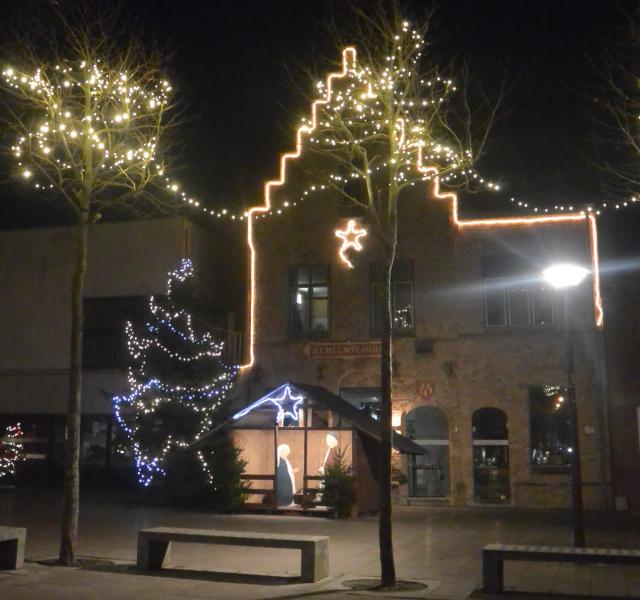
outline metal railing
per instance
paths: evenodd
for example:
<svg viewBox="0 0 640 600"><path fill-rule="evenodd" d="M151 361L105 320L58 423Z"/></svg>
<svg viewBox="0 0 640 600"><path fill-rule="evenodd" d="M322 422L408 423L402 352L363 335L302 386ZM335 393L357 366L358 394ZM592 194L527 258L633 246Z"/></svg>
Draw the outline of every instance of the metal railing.
<svg viewBox="0 0 640 600"><path fill-rule="evenodd" d="M130 361L124 332L102 331L88 331L83 332L83 369L124 369L129 365ZM241 364L243 356L243 336L241 332L210 327L218 341L224 342L223 360L229 364Z"/></svg>

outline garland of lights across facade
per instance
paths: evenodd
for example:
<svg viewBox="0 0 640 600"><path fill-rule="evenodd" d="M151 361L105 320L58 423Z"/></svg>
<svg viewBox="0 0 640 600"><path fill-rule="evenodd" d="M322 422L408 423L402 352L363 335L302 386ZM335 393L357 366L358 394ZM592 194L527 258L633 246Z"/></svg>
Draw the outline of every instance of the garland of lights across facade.
<svg viewBox="0 0 640 600"><path fill-rule="evenodd" d="M129 395L113 398L116 421L129 439L139 483L147 488L155 479L164 477L166 460L173 451L184 449L212 428L216 411L225 399L235 380L238 367L226 365L222 359L224 344L215 340L209 331L199 332L194 328L192 315L179 306L175 297L178 287L192 283L194 272L191 261L185 258L177 270L169 274L167 302L151 297L149 303L151 317L142 334L137 335L131 322L126 325L129 353L132 360L128 376L130 391ZM215 478L205 454L201 450L197 456L210 484L214 485Z"/></svg>
<svg viewBox="0 0 640 600"><path fill-rule="evenodd" d="M157 140L152 136L130 135L131 131L150 129L168 108L172 86L166 79L141 83L128 73L109 68L99 61L93 64L85 62L59 64L49 70L39 67L32 71L9 66L2 71L5 85L19 97L42 99L49 108L47 116L28 133L17 137L11 149L18 163L20 177L38 189L49 189L55 186L35 164L32 159L53 165L62 173L75 167L80 146L88 142L99 159L96 165L106 172L127 174L132 169L162 177L166 193L191 208L214 218L244 221L247 217L260 218L282 214L285 209L295 206L314 192L327 189L325 185L311 184L295 202L288 201L258 213L252 210L235 211L225 208L211 208L186 193L176 181L165 175L165 168L157 155ZM355 48L346 48L343 52L343 72L329 76L326 82L318 82L317 89L327 98L314 103L313 109L332 100L331 83L348 75L356 77L356 84L365 86L359 98L363 107L375 97L375 82L366 79L371 70L357 68ZM618 210L639 205L640 199L634 196L626 200L604 201L582 207L566 205L543 207L511 197L509 201L514 208L532 209L536 213L593 211L597 216L608 209ZM482 177L470 166L452 170L439 176L442 182L455 184L457 178L463 177L492 191L499 191L501 186ZM89 127L77 99L85 86L89 86L100 108L91 114ZM304 119L298 133L306 135L311 143L322 142L321 136L314 135L318 124L315 112L310 119ZM454 92L456 88L453 80L437 77L424 83L428 86ZM431 157L449 155L455 158L450 148L432 142L426 143ZM424 44L406 22L398 38L406 36L409 43ZM384 169L386 165L378 164L375 169Z"/></svg>

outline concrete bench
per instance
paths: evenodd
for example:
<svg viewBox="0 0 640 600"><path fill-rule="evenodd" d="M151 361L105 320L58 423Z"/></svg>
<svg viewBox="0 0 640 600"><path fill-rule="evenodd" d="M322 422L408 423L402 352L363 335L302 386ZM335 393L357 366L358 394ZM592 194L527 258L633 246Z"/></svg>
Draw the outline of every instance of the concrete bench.
<svg viewBox="0 0 640 600"><path fill-rule="evenodd" d="M24 559L26 536L26 528L0 526L0 569L7 570L15 570L23 567L24 563Z"/></svg>
<svg viewBox="0 0 640 600"><path fill-rule="evenodd" d="M161 569L163 564L168 557L171 542L211 544L292 549L301 549L301 581L306 582L315 582L329 576L329 538L325 536L311 536L265 533L157 527L138 531L137 567L143 569Z"/></svg>
<svg viewBox="0 0 640 600"><path fill-rule="evenodd" d="M640 565L640 550L622 549L579 548L571 547L489 544L483 548L483 590L487 593L497 594L503 592L503 561L508 560L554 562L569 562L583 564L593 563L600 564Z"/></svg>

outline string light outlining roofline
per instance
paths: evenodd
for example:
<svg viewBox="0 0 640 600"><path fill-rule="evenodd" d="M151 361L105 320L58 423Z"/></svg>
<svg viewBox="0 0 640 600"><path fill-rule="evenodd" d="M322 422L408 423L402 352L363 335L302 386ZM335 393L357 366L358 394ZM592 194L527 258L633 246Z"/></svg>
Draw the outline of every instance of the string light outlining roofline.
<svg viewBox="0 0 640 600"><path fill-rule="evenodd" d="M342 52L342 71L328 75L327 79L325 97L313 102L311 109L311 125L303 125L298 128L296 135L296 151L281 155L280 162L280 173L278 179L268 181L264 187L264 202L262 206L252 207L247 213L247 240L250 251L250 297L249 301L250 307L249 330L249 359L248 363L240 366L241 370L250 367L254 364L255 316L255 281L256 253L253 241L253 215L270 211L271 205L271 187L278 187L285 184L287 161L301 157L303 135L307 135L315 130L317 126L317 106L327 104L331 101L333 80L345 78L350 69L354 67L356 62L356 51L354 47L345 47Z"/></svg>
<svg viewBox="0 0 640 600"><path fill-rule="evenodd" d="M594 320L597 327L602 329L604 322L604 314L602 302L599 267L599 255L597 225L596 216L591 213L580 212L576 213L554 214L542 216L518 217L507 217L487 219L472 219L464 220L459 218L459 208L458 195L454 192L441 193L440 188L440 182L438 170L434 167L424 167L422 157L422 147L417 145L417 167L420 172L432 175L433 183L432 193L435 198L450 200L450 217L452 224L459 229L470 228L510 227L515 226L532 226L543 224L578 222L586 222L588 227L593 279Z"/></svg>
<svg viewBox="0 0 640 600"><path fill-rule="evenodd" d="M604 319L604 314L602 302L599 266L599 256L597 223L595 214L582 212L576 213L554 214L542 216L518 217L509 217L486 219L460 219L458 197L455 192L441 193L440 188L440 182L437 169L433 167L423 167L422 162L422 148L418 146L418 168L421 172L433 175L433 186L432 191L435 198L450 200L450 218L453 225L460 229L525 226L533 226L543 224L552 224L556 223L563 224L574 222L586 222L588 227L593 279L594 320L598 328L603 327Z"/></svg>
<svg viewBox="0 0 640 600"><path fill-rule="evenodd" d="M302 152L303 137L313 132L317 126L317 107L331 102L334 81L345 78L351 69L355 68L357 56L356 47L349 46L342 49L342 71L327 75L324 97L314 101L311 106L311 125L305 124L297 129L295 151L280 155L279 177L264 184L264 204L249 209L246 214L247 220L247 242L250 253L249 324L249 336L248 362L240 366L242 370L252 367L255 362L255 347L256 269L256 250L253 238L253 216L271 211L271 198L272 188L281 187L286 181L287 163L300 157ZM514 217L462 220L459 216L458 195L454 192L441 193L439 171L434 167L424 167L422 160L422 146L416 145L416 166L421 172L431 174L433 181L432 193L435 198L450 200L450 216L452 224L459 229L489 227L528 226L547 223L587 222L589 228L590 244L592 258L595 317L596 326L603 327L603 315L600 285L597 234L597 227L594 215L583 213L548 214L544 216ZM405 123L399 123L402 133Z"/></svg>

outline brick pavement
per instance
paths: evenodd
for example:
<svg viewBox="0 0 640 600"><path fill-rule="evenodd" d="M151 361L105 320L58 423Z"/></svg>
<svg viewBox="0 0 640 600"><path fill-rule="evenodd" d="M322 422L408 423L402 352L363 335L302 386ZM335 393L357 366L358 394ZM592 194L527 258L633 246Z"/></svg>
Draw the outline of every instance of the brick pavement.
<svg viewBox="0 0 640 600"><path fill-rule="evenodd" d="M210 598L228 600L318 597L337 598L372 597L370 593L351 592L342 585L348 579L379 576L376 517L340 522L321 518L256 515L213 515L208 513L138 505L109 494L84 494L81 509L79 552L84 559L80 566L71 568L53 566L45 561L57 555L60 502L59 494L48 490L0 490L0 524L28 527L25 569L17 572L0 572L0 596L3 600L116 599L146 600ZM402 507L395 510L394 535L398 577L427 583L426 591L381 596L455 600L484 597L476 591L481 581L481 548L489 542L568 545L570 530L567 511L529 511L507 508L484 508ZM222 546L176 545L173 552L173 569L157 573L139 573L135 568L137 529L161 525L172 526L307 534L330 536L331 578L317 584L298 583L299 559L294 551ZM546 598L550 594L582 594L581 599L592 595L640 598L640 570L629 567L585 567L573 565L515 563L506 565L506 587L539 594L524 596L510 592L507 597ZM589 514L589 545L603 547L640 547L640 517L625 514Z"/></svg>

